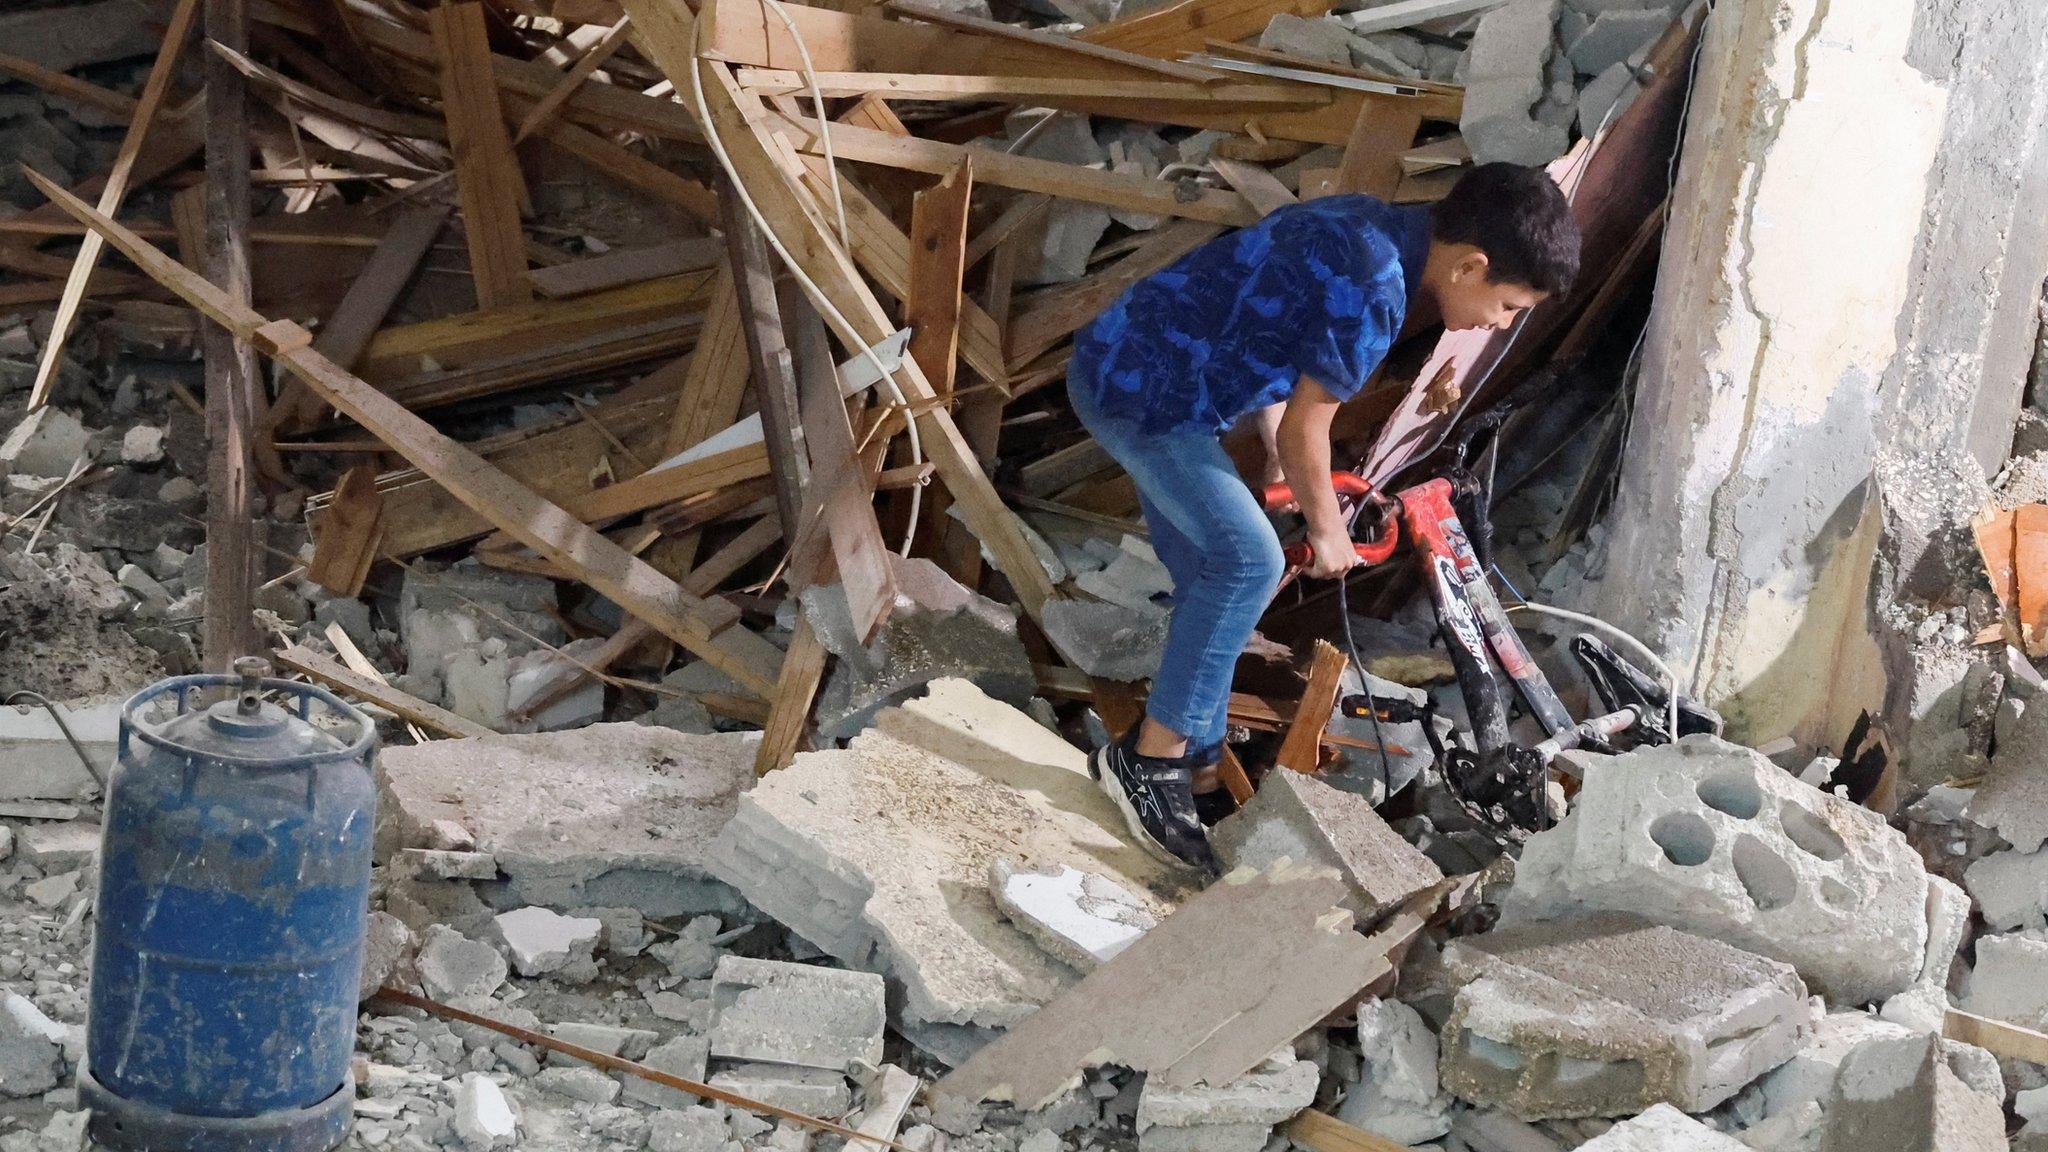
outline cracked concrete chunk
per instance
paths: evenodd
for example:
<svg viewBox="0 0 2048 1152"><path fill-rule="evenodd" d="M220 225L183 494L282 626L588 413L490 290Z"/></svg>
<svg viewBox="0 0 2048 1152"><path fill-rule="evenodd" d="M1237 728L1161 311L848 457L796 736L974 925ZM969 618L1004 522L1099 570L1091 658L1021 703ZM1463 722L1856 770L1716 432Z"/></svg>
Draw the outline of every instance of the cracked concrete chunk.
<svg viewBox="0 0 2048 1152"><path fill-rule="evenodd" d="M57 1086L63 1055L64 1029L46 1016L28 999L12 991L0 992L0 1095L19 1098L39 1095Z"/></svg>
<svg viewBox="0 0 2048 1152"><path fill-rule="evenodd" d="M1269 771L1252 800L1214 827L1210 839L1216 853L1231 868L1267 868L1282 858L1338 871L1352 890L1346 904L1362 923L1370 923L1381 913L1444 878L1440 868L1384 822L1367 800L1299 772Z"/></svg>
<svg viewBox="0 0 2048 1152"><path fill-rule="evenodd" d="M465 1074L454 1090L454 1113L452 1125L463 1146L473 1152L485 1152L489 1149L512 1146L517 1143L517 1121L510 1104L497 1084L482 1073Z"/></svg>
<svg viewBox="0 0 2048 1152"><path fill-rule="evenodd" d="M422 984L429 998L444 1001L489 997L504 981L509 973L509 965L504 956L489 945L466 937L454 930L437 923L426 928L417 962Z"/></svg>
<svg viewBox="0 0 2048 1152"><path fill-rule="evenodd" d="M1964 986L1961 1005L1966 1011L2038 1030L2048 1028L2048 981L2042 978L2048 971L2048 942L2018 934L1982 937L1975 942L1975 963Z"/></svg>
<svg viewBox="0 0 2048 1152"><path fill-rule="evenodd" d="M990 892L1005 915L1056 958L1083 972L1117 955L1158 922L1143 900L1118 884L1102 876L1063 865L1052 871L1027 870L1007 859L999 859L991 866Z"/></svg>
<svg viewBox="0 0 2048 1152"><path fill-rule="evenodd" d="M710 1042L701 1036L676 1036L651 1049L641 1061L650 1067L689 1080L701 1083L705 1081ZM698 1097L681 1089L619 1072L626 1097L657 1107L667 1109L685 1109L698 1102Z"/></svg>
<svg viewBox="0 0 2048 1152"><path fill-rule="evenodd" d="M719 1011L710 1039L712 1056L716 1058L793 1065L844 1072L851 1062L879 1065L883 1058L883 1035L887 1022L883 979L875 974L727 955L717 963L713 992Z"/></svg>
<svg viewBox="0 0 2048 1152"><path fill-rule="evenodd" d="M85 451L90 433L75 416L59 408L46 407L23 417L0 442L0 474L50 478L64 478Z"/></svg>
<svg viewBox="0 0 2048 1152"><path fill-rule="evenodd" d="M1510 928L1453 941L1444 951L1445 969L1460 986L1442 1034L1441 1072L1445 1085L1464 1099L1501 1108L1524 1120L1626 1115L1663 1101L1694 1113L1712 1108L1796 1053L1813 1027L1805 988L1789 965L1629 916L1599 917Z"/></svg>
<svg viewBox="0 0 2048 1152"><path fill-rule="evenodd" d="M1364 1065L1361 1076L1337 1110L1338 1119L1410 1147L1433 1140L1450 1131L1449 1096L1440 1090L1438 1039L1417 1011L1401 1001L1381 999L1359 1005L1357 1032Z"/></svg>
<svg viewBox="0 0 2048 1152"><path fill-rule="evenodd" d="M844 1074L827 1070L747 1062L714 1074L707 1083L731 1092L812 1116L836 1116L844 1113L851 1103L851 1091Z"/></svg>
<svg viewBox="0 0 2048 1152"><path fill-rule="evenodd" d="M652 917L736 910L739 901L727 886L709 878L710 841L732 816L741 789L750 783L757 733L701 736L627 723L610 723L567 732L483 737L390 748L380 755L380 857L404 846L431 846L437 820L465 828L481 850L492 854L507 882L500 906L527 904L566 910L594 905L633 907Z"/></svg>
<svg viewBox="0 0 2048 1152"><path fill-rule="evenodd" d="M1122 682L1148 679L1156 673L1164 649L1169 613L1163 608L1149 603L1140 609L1104 601L1058 598L1046 601L1042 623L1048 639L1063 658L1091 676Z"/></svg>
<svg viewBox="0 0 2048 1152"><path fill-rule="evenodd" d="M1314 1102L1320 1072L1312 1062L1299 1060L1291 1049L1282 1049L1252 1071L1222 1086L1171 1087L1146 1083L1140 1094L1136 1125L1141 1133L1152 1127L1187 1128L1223 1124L1257 1124L1270 1127L1291 1118Z"/></svg>
<svg viewBox="0 0 2048 1152"><path fill-rule="evenodd" d="M1877 1148L1910 1148L1923 1152L1990 1152L2007 1148L2002 1102L1971 1089L1955 1076L1942 1057L1938 1037L1921 1034L1897 1039L1871 1041L1856 1048L1843 1060L1828 1107L1822 1152L1863 1152Z"/></svg>
<svg viewBox="0 0 2048 1152"><path fill-rule="evenodd" d="M970 680L993 697L1021 706L1035 691L1036 679L1018 634L1015 610L968 590L929 561L891 558L898 593L888 615L865 644L856 634L841 584L810 587L800 594L804 612L825 648L840 659L820 692L816 716L818 731L828 738L846 738L868 725L877 710L903 701L937 679L955 677Z"/></svg>
<svg viewBox="0 0 2048 1152"><path fill-rule="evenodd" d="M520 975L530 977L559 972L576 960L589 961L603 930L603 923L596 919L564 916L549 909L530 906L499 914L495 919L496 928L505 943L510 960Z"/></svg>
<svg viewBox="0 0 2048 1152"><path fill-rule="evenodd" d="M1631 913L1790 963L1818 990L1840 1004L1884 1000L1916 982L1925 964L1928 935L1926 870L1906 839L1870 810L1791 778L1758 752L1703 735L1668 745L1613 758L1587 757L1584 786L1565 820L1530 839L1519 863L1513 891L1503 903L1503 922L1569 917L1593 910Z"/></svg>
<svg viewBox="0 0 2048 1152"><path fill-rule="evenodd" d="M1707 1126L1666 1104L1657 1104L1639 1115L1616 1125L1606 1133L1580 1146L1580 1152L1744 1152L1744 1144Z"/></svg>
<svg viewBox="0 0 2048 1152"><path fill-rule="evenodd" d="M1178 878L1125 839L1121 818L1086 773L1085 755L1020 711L992 700L965 681L941 680L926 697L886 710L844 750L810 752L762 780L740 800L738 813L708 849L713 869L758 908L849 967L882 973L903 988L902 1017L908 1033L925 1026L996 1028L1017 1023L1076 977L1003 918L987 888L988 865L1000 854L1094 871L1147 898L1149 910L1163 916ZM938 1042L928 1034L914 1037L922 1045Z"/></svg>

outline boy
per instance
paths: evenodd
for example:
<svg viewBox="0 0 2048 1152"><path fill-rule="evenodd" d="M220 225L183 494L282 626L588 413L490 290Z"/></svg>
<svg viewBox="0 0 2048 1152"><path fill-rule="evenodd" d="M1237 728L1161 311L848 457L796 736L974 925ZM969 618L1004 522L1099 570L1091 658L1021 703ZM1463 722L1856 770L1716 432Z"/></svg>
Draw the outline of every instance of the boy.
<svg viewBox="0 0 2048 1152"><path fill-rule="evenodd" d="M1359 392L1395 341L1429 327L1507 329L1521 312L1568 289L1577 272L1579 237L1562 192L1542 170L1491 163L1474 169L1432 207L1395 207L1364 195L1336 196L1283 207L1251 227L1217 238L1131 288L1076 337L1068 390L1080 421L1134 480L1154 548L1173 577L1173 608L1165 651L1141 724L1090 757L1090 769L1145 847L1199 868L1216 866L1191 795L1193 774L1219 759L1234 667L1282 576L1283 559L1275 531L1218 440L1237 419L1257 412L1271 432L1267 445L1298 500L1314 555L1307 575L1339 579L1357 558L1332 488L1330 426L1338 405Z"/></svg>

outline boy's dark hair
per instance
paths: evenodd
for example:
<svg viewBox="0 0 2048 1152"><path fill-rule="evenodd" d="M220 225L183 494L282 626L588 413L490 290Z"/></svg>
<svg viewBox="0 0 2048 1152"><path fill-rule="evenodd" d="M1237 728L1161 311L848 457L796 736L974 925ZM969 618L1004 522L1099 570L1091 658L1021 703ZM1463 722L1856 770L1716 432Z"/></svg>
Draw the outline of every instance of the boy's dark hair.
<svg viewBox="0 0 2048 1152"><path fill-rule="evenodd" d="M1579 270L1580 234L1563 192L1543 169L1498 162L1478 166L1461 178L1446 197L1432 206L1432 239L1444 243L1464 243L1476 246L1489 257L1489 281L1520 284L1556 297L1568 292Z"/></svg>

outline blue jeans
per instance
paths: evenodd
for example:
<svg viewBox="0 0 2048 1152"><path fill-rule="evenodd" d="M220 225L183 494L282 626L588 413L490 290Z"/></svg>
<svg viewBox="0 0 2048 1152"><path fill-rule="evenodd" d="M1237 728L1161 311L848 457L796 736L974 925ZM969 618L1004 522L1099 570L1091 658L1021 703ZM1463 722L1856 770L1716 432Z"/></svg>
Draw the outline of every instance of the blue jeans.
<svg viewBox="0 0 2048 1152"><path fill-rule="evenodd" d="M1086 388L1069 386L1072 407L1084 426L1134 481L1153 547L1173 579L1172 612L1163 659L1153 682L1146 713L1158 723L1187 737L1191 751L1222 743L1235 665L1277 588L1285 563L1274 528L1214 434L1198 431L1147 435L1132 421L1101 413Z"/></svg>

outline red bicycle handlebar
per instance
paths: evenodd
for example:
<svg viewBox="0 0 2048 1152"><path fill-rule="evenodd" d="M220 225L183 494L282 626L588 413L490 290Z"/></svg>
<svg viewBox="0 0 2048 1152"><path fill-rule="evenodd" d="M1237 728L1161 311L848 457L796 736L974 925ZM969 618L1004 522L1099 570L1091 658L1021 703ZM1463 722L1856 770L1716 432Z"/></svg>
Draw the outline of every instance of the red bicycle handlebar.
<svg viewBox="0 0 2048 1152"><path fill-rule="evenodd" d="M1381 535L1373 540L1354 544L1359 563L1363 565L1374 565L1387 561L1397 548L1400 536L1398 519L1390 516L1385 519ZM1360 475L1347 472L1336 472L1331 475L1332 488L1338 496L1361 500L1377 499L1376 489ZM1269 511L1282 509L1297 504L1291 486L1281 483L1265 487L1260 493L1262 505ZM1289 569L1305 567L1313 559L1313 549L1307 542L1287 546L1282 553Z"/></svg>

